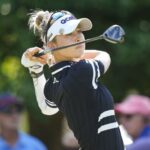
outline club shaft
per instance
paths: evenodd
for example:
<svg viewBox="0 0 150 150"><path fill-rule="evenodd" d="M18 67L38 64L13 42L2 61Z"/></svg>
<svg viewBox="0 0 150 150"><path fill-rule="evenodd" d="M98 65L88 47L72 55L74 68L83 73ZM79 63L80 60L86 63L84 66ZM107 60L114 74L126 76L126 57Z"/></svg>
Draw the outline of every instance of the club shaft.
<svg viewBox="0 0 150 150"><path fill-rule="evenodd" d="M101 36L94 37L89 39L87 39L83 41L79 42L69 45L64 46L51 49L45 49L43 52L35 54L34 56L39 57L52 51L60 50L63 49L78 45L83 43L87 43L102 39L104 38L103 35L99 35Z"/></svg>

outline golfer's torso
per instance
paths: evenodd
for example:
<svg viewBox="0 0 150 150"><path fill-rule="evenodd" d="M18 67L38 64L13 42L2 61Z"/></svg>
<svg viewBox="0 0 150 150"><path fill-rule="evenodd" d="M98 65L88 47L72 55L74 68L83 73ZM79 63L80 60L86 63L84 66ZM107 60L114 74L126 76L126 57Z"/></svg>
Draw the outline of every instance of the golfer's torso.
<svg viewBox="0 0 150 150"><path fill-rule="evenodd" d="M63 112L67 118L69 126L73 131L79 142L82 147L87 150L97 150L98 147L108 147L108 141L116 140L117 135L120 134L118 129L113 110L113 106L112 97L108 90L97 81L96 85L94 86L92 78L89 78L90 74L90 70L86 72L82 72L84 68L78 68L78 66L74 67L67 63L60 68L53 71L55 73L47 83L46 87L48 87L46 91L50 93L49 97L59 108ZM105 131L102 129L110 125L109 124L113 125L112 131L107 132L107 127ZM116 133L116 137L115 135L111 140L112 134ZM115 144L115 141L114 144L110 144L112 148ZM115 148L111 150L122 150ZM107 144L105 146L104 140ZM88 69L88 65L87 67L86 69Z"/></svg>

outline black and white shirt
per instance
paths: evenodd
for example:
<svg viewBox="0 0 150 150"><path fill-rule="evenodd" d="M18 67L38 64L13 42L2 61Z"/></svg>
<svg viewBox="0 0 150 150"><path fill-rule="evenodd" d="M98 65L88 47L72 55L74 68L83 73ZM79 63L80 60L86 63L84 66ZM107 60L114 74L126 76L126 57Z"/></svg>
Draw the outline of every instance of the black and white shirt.
<svg viewBox="0 0 150 150"><path fill-rule="evenodd" d="M100 61L96 60L82 60L78 62L65 61L58 63L50 68L51 74L49 79L46 83L45 87L44 92L46 98L46 102L49 107L58 107L60 111L62 111L66 117L68 122L69 127L73 130L74 134L83 150L123 150L124 148L118 125L116 121L115 115L113 107L113 101L112 97L110 93L106 87L100 83L99 78L104 72L104 66Z"/></svg>

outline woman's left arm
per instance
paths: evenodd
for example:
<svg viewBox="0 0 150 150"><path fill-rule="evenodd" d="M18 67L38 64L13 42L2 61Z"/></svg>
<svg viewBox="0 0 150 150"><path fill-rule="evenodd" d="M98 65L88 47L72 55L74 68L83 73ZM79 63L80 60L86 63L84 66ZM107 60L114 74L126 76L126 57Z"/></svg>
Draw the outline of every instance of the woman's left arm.
<svg viewBox="0 0 150 150"><path fill-rule="evenodd" d="M110 55L106 52L97 50L86 50L84 54L81 58L82 59L93 59L101 62L104 66L104 73L107 71L110 65L111 61Z"/></svg>

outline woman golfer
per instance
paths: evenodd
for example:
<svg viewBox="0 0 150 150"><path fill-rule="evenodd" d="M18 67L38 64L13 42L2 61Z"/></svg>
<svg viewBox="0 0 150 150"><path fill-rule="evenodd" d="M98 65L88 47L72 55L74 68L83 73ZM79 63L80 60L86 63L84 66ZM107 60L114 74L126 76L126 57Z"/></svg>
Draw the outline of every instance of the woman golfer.
<svg viewBox="0 0 150 150"><path fill-rule="evenodd" d="M118 125L116 121L113 105L113 100L111 95L107 88L100 83L99 79L108 69L111 61L108 53L102 51L92 50L85 50L85 44L71 47L56 51L51 51L51 54L47 54L41 57L35 57L34 54L43 50L38 47L28 48L23 55L21 61L24 66L29 68L29 71L33 79L37 101L42 113L48 115L52 115L56 113L60 110L66 116L69 126L72 130L80 145L82 150L123 150L124 148ZM84 36L82 32L92 29L92 24L90 20L86 18L77 19L73 14L67 11L50 12L40 10L31 14L29 21L29 26L36 33L38 33L43 43L44 48L55 48L68 45L85 40ZM48 63L50 72L48 81L46 81L43 71L43 66Z"/></svg>

